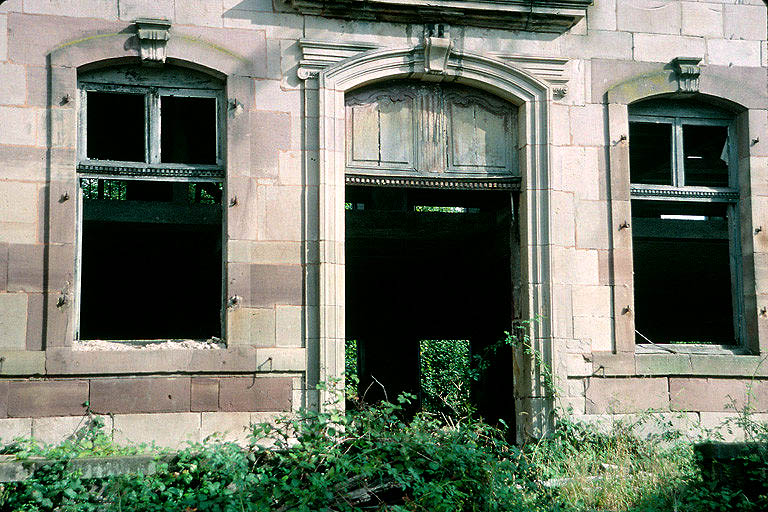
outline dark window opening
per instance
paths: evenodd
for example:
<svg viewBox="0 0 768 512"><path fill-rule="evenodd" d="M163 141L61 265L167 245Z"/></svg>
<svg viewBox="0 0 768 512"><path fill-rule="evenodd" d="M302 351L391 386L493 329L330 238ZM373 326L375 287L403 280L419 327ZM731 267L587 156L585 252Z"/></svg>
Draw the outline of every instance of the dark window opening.
<svg viewBox="0 0 768 512"><path fill-rule="evenodd" d="M217 132L216 123L216 98L199 97L162 96L160 112L161 122L161 162L166 163L191 164L216 164L216 136Z"/></svg>
<svg viewBox="0 0 768 512"><path fill-rule="evenodd" d="M636 342L641 343L692 343L732 345L736 342L735 337L728 218L732 207L726 203L706 203L632 200L632 211Z"/></svg>
<svg viewBox="0 0 768 512"><path fill-rule="evenodd" d="M128 340L173 339L207 339L221 336L222 286L222 232L221 185L217 183L203 183L82 179L83 199L81 295L79 339Z"/></svg>
<svg viewBox="0 0 768 512"><path fill-rule="evenodd" d="M728 137L728 130L726 126L691 125L683 124L684 172L685 185L694 186L728 187L728 162L729 158Z"/></svg>
<svg viewBox="0 0 768 512"><path fill-rule="evenodd" d="M672 185L672 124L668 123L640 122L631 122L629 130L631 147L630 158L630 173L631 183L661 185Z"/></svg>
<svg viewBox="0 0 768 512"><path fill-rule="evenodd" d="M459 395L439 397L428 379L427 362L449 364L440 354L454 358L456 373L461 374L461 359L501 340L513 324L512 275L518 275L513 268L512 250L517 250L511 197L509 193L429 190L350 186L346 190L346 200L350 205L365 204L365 209L346 208L346 332L348 338L356 340L359 382L358 393L368 402L387 398L393 400L404 391L421 397L416 407L430 408L443 398L454 399ZM468 389L473 404L484 417L492 421L502 419L512 426L514 406L509 378L511 355L499 350L486 373ZM418 211L416 207L425 205L437 210Z"/></svg>
<svg viewBox="0 0 768 512"><path fill-rule="evenodd" d="M141 94L88 91L87 96L87 122L86 126L87 152L88 159L140 162L146 162L145 149L146 145L145 120L146 116L145 95Z"/></svg>

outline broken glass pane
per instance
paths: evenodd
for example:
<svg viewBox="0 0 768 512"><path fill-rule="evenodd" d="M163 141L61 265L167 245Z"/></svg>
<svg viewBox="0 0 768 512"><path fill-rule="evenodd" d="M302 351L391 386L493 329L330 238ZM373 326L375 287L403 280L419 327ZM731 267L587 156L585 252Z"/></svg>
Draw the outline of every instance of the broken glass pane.
<svg viewBox="0 0 768 512"><path fill-rule="evenodd" d="M90 159L141 162L145 162L145 96L140 94L88 91L87 96L87 157Z"/></svg>
<svg viewBox="0 0 768 512"><path fill-rule="evenodd" d="M725 126L689 125L683 124L684 169L685 185L694 186L728 187L728 162L729 158L728 143L728 130Z"/></svg>
<svg viewBox="0 0 768 512"><path fill-rule="evenodd" d="M672 125L665 123L643 122L630 122L629 128L630 136L630 183L642 184L672 185Z"/></svg>
<svg viewBox="0 0 768 512"><path fill-rule="evenodd" d="M162 96L161 101L161 162L166 163L203 164L216 164L216 98L204 97L192 97Z"/></svg>

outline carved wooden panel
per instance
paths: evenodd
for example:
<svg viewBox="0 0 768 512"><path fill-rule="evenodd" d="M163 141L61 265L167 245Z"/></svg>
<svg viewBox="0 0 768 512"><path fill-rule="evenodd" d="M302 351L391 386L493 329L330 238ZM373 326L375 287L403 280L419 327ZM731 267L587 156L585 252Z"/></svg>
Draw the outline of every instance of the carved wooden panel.
<svg viewBox="0 0 768 512"><path fill-rule="evenodd" d="M400 176L487 177L517 177L516 148L516 107L487 93L454 85L428 84L400 82L381 85L348 94L346 100L346 132L347 174L358 174Z"/></svg>

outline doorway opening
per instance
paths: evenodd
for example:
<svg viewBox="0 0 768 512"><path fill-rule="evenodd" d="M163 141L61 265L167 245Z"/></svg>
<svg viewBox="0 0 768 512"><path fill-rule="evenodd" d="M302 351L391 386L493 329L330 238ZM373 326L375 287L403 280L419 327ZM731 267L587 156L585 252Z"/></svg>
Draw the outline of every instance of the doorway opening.
<svg viewBox="0 0 768 512"><path fill-rule="evenodd" d="M351 186L346 187L346 336L349 341L347 357L353 356L359 380L358 396L368 402L386 399L393 401L400 393L408 392L418 397L413 408L439 409L453 401L469 400L480 415L492 423L502 419L514 429L514 403L512 389L512 353L510 347L502 347L494 352L483 371L473 374L475 356L489 352L486 348L500 342L511 328L513 317L513 280L519 273L514 256L518 246L513 195L507 191L471 191Z"/></svg>

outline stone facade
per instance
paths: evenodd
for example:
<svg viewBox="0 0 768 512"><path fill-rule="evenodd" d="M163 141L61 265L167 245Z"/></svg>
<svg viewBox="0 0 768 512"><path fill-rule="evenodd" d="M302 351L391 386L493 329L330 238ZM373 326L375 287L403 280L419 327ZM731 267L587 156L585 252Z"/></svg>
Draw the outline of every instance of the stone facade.
<svg viewBox="0 0 768 512"><path fill-rule="evenodd" d="M768 22L763 1L598 0L569 2L549 11L544 2L512 2L506 13L468 12L463 26L442 10L419 11L416 2L340 12L313 1L251 0L5 0L0 7L0 439L26 434L53 441L74 429L87 401L94 413L111 414L121 439L150 440L176 445L179 438L198 440L217 430L240 431L250 421L323 403L314 385L343 374L345 329L345 185L351 183L345 157L345 95L364 86L396 80L449 82L486 91L517 108L517 175L507 180L519 206L515 316L542 318L534 325L533 344L553 370L556 399L531 361L520 352L510 364L507 392L514 393L518 435L536 435L548 427L558 407L591 422L610 414L689 412L687 419L709 424L748 404L756 413L768 412L768 329L768 251L766 167L768 163ZM82 231L81 155L83 114L78 77L87 71L140 63L204 72L224 84L219 147L223 152L223 257L222 348L83 350L78 338ZM735 346L692 349L635 344L629 121L630 105L654 97L695 99L722 106L732 113L739 189L738 262L738 342ZM466 177L427 183L430 177L381 175L359 177L374 185L466 187ZM165 19L168 25L147 36L136 19ZM673 62L677 58L693 59L689 69ZM148 290L184 302L170 291Z"/></svg>

